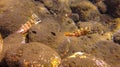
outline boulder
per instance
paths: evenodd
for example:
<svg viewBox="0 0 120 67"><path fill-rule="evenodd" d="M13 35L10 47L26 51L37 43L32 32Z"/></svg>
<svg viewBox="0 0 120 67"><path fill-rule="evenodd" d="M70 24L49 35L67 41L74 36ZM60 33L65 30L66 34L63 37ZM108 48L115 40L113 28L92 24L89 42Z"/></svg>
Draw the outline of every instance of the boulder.
<svg viewBox="0 0 120 67"><path fill-rule="evenodd" d="M10 51L14 49L14 50L18 49L22 44L23 46L22 42L23 40L23 36L20 34L12 33L14 34L11 34L3 40L4 42L3 50L0 58L0 66L3 67L8 67L4 58L5 58L5 55L8 50L10 50Z"/></svg>
<svg viewBox="0 0 120 67"><path fill-rule="evenodd" d="M41 24L35 25L29 30L28 37L30 42L41 42L42 43L51 45L51 46L55 44L53 44L55 41L56 37L59 33L61 31L61 27L58 22L54 19L52 18L54 17L49 16L51 17L46 17L43 19Z"/></svg>
<svg viewBox="0 0 120 67"><path fill-rule="evenodd" d="M75 22L70 18L66 17L68 18L63 17L60 22L62 23L60 23L61 27L61 31L64 32L71 32L78 29L78 27L77 27Z"/></svg>
<svg viewBox="0 0 120 67"><path fill-rule="evenodd" d="M61 64L60 67L106 67L104 66L109 67L111 66L109 65L104 61L89 54L88 54L81 52L77 52L73 53L70 57L69 55L68 57L63 59Z"/></svg>
<svg viewBox="0 0 120 67"><path fill-rule="evenodd" d="M88 0L91 1L96 7L97 5L97 7L102 14L105 13L106 13L107 9L107 7L105 3L104 4L104 0Z"/></svg>
<svg viewBox="0 0 120 67"><path fill-rule="evenodd" d="M33 1L34 5L35 3L35 8L37 12L38 12L40 16L42 16L50 14L50 12L49 11L43 3L37 1Z"/></svg>
<svg viewBox="0 0 120 67"><path fill-rule="evenodd" d="M54 16L60 15L65 16L65 14L67 14L71 13L71 10L69 6L69 0L38 0L43 3L44 3L44 4L51 14Z"/></svg>
<svg viewBox="0 0 120 67"><path fill-rule="evenodd" d="M33 67L31 66L36 67L43 67L41 66L46 67L51 67L58 66L60 64L61 60L61 58L59 56L54 50L47 46L45 46L45 44L34 42L30 42L32 43L22 45L17 49L8 50L6 54L5 59L6 62L9 67Z"/></svg>
<svg viewBox="0 0 120 67"><path fill-rule="evenodd" d="M100 23L102 22L91 21L89 22L78 22L77 25L79 28L83 28L88 27L90 29L91 33L97 33L102 34L110 30L104 25Z"/></svg>
<svg viewBox="0 0 120 67"><path fill-rule="evenodd" d="M82 35L79 37L73 37L75 36L71 37L64 36L64 39L61 35L61 39L60 37L59 40L58 45L56 50L59 54L61 57L62 58L64 58L71 55L73 53L81 51L84 52L88 52L86 51L90 50L90 47L93 47L95 43L96 43L102 40L103 42L103 40L107 40L108 39L102 36L103 35L95 34L86 34L88 35L83 35L82 37Z"/></svg>
<svg viewBox="0 0 120 67"><path fill-rule="evenodd" d="M120 31L119 31L113 34L113 41L116 43L120 44Z"/></svg>
<svg viewBox="0 0 120 67"><path fill-rule="evenodd" d="M34 26L30 29L29 33L28 37L29 36L30 43L31 42L41 42L46 44L52 47L55 47L56 46L56 42L55 44L57 38L60 37L64 36L64 32L72 31L78 28L76 27L75 23L69 18L66 18L63 20L58 19L58 20L55 19L51 16L47 17L45 17L42 22L43 23Z"/></svg>
<svg viewBox="0 0 120 67"><path fill-rule="evenodd" d="M117 18L113 19L111 21L107 22L107 25L112 32L115 33L119 31L120 29L120 18Z"/></svg>
<svg viewBox="0 0 120 67"><path fill-rule="evenodd" d="M32 13L36 12L34 11L35 5L34 7L35 4L30 0L16 0L18 1L12 0L3 0L5 1L1 0L0 3L0 30L3 36L4 37L5 37L19 29L19 27L27 21L32 14Z"/></svg>
<svg viewBox="0 0 120 67"><path fill-rule="evenodd" d="M23 39L23 36L20 34L13 33L15 34L11 34L2 41L4 41L4 45L3 50L2 57L4 57L7 50L10 49L16 49L21 45L19 44L24 44L22 43Z"/></svg>
<svg viewBox="0 0 120 67"><path fill-rule="evenodd" d="M108 24L108 21L109 23L112 19L113 21L113 17L112 17L108 14L101 14L100 18L100 22L102 22L102 24L106 25L104 24Z"/></svg>
<svg viewBox="0 0 120 67"><path fill-rule="evenodd" d="M95 4L101 13L104 14L107 12L107 7L105 3L101 1L96 3Z"/></svg>
<svg viewBox="0 0 120 67"><path fill-rule="evenodd" d="M73 21L77 23L77 22L81 21L79 19L79 14L75 13L72 13L70 17Z"/></svg>
<svg viewBox="0 0 120 67"><path fill-rule="evenodd" d="M112 67L119 67L120 66L119 62L120 64L120 60L117 59L120 59L120 45L115 43L111 41L100 41L97 43L86 52L98 58L104 59L104 61L110 65Z"/></svg>
<svg viewBox="0 0 120 67"><path fill-rule="evenodd" d="M0 56L3 50L3 39L1 33L0 36Z"/></svg>
<svg viewBox="0 0 120 67"><path fill-rule="evenodd" d="M78 18L82 21L87 21L92 20L99 21L100 20L100 16L99 18L100 14L96 6L91 3L92 2L86 1L82 1L71 5L70 7L71 7L73 13L78 13L80 18Z"/></svg>
<svg viewBox="0 0 120 67"><path fill-rule="evenodd" d="M105 0L106 6L107 4L108 11L107 12L114 17L118 17L116 18L120 17L120 0Z"/></svg>

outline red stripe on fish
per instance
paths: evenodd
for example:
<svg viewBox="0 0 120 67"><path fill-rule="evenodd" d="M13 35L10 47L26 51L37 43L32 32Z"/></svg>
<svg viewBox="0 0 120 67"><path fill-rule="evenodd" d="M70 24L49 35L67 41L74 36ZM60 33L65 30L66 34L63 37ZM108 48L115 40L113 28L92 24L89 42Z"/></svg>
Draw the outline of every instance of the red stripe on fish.
<svg viewBox="0 0 120 67"><path fill-rule="evenodd" d="M32 25L40 23L41 21L36 14L33 14L29 20L24 24L23 24L17 32L18 33L24 34L25 33L32 27Z"/></svg>
<svg viewBox="0 0 120 67"><path fill-rule="evenodd" d="M82 27L82 30L78 30L73 32L65 32L64 35L67 36L76 36L77 37L85 35L89 33L91 31L86 27L84 30Z"/></svg>
<svg viewBox="0 0 120 67"><path fill-rule="evenodd" d="M29 20L27 23L23 24L17 32L18 33L24 34L25 33L32 27L33 22L29 22Z"/></svg>

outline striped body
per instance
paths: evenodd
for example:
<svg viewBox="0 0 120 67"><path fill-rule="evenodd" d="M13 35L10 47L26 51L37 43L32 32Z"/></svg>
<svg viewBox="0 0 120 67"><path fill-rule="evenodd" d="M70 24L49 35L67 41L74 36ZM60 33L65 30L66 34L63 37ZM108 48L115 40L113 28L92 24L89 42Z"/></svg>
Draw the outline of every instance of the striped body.
<svg viewBox="0 0 120 67"><path fill-rule="evenodd" d="M16 32L19 33L24 34L25 33L31 28L33 24L35 24L32 20L30 21L28 21L20 27L20 29Z"/></svg>
<svg viewBox="0 0 120 67"><path fill-rule="evenodd" d="M32 25L40 23L41 21L36 14L33 14L30 19L31 20L29 20L24 24L23 24L17 32L18 33L24 34L25 33L32 27Z"/></svg>
<svg viewBox="0 0 120 67"><path fill-rule="evenodd" d="M40 23L41 21L36 14L31 14L33 15L29 18L31 19L29 20L19 28L19 29L16 33L22 34L23 35L22 38L23 36L23 41L20 43L24 43L22 44L26 43L26 39L28 30L34 25Z"/></svg>
<svg viewBox="0 0 120 67"><path fill-rule="evenodd" d="M83 29L82 27L81 30L77 30L77 31L70 33L72 32L65 32L64 35L67 36L76 36L77 37L85 35L89 33L89 32L88 28Z"/></svg>

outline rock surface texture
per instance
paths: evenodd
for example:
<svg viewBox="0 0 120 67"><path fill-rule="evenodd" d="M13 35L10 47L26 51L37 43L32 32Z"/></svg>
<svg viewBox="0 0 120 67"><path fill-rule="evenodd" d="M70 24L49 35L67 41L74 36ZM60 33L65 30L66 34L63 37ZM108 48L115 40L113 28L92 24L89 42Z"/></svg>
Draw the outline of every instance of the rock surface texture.
<svg viewBox="0 0 120 67"><path fill-rule="evenodd" d="M0 54L0 67L120 67L120 0L0 0Z"/></svg>

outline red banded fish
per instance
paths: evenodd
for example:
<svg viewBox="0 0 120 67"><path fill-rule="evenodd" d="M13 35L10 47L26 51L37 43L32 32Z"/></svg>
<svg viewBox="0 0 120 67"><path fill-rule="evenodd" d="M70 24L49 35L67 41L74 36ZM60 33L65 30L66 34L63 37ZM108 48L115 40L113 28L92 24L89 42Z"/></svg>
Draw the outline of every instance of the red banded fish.
<svg viewBox="0 0 120 67"><path fill-rule="evenodd" d="M24 24L21 26L17 32L18 33L24 34L25 33L32 27L32 25L40 23L41 21L36 14L33 14L30 19L31 20L29 20Z"/></svg>
<svg viewBox="0 0 120 67"><path fill-rule="evenodd" d="M67 36L76 36L77 37L85 35L89 33L90 31L88 27L84 27L86 28L79 28L81 29L73 32L65 32L64 35Z"/></svg>

